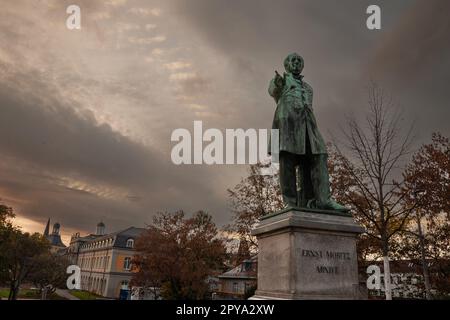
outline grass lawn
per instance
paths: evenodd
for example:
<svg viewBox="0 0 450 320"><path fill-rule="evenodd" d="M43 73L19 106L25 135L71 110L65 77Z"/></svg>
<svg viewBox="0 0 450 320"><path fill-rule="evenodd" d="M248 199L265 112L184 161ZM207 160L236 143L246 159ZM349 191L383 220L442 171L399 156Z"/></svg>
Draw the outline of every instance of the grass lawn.
<svg viewBox="0 0 450 320"><path fill-rule="evenodd" d="M18 296L18 298L23 299L41 299L41 295L37 290L25 289L20 289ZM9 289L7 288L0 288L0 298L4 299L8 299L9 293ZM47 294L47 300L66 300L66 299L59 296L54 293L50 293L52 294Z"/></svg>
<svg viewBox="0 0 450 320"><path fill-rule="evenodd" d="M81 300L89 300L104 299L104 297L102 297L93 293L91 293L86 291L78 290L72 290L68 291L74 296L80 299Z"/></svg>

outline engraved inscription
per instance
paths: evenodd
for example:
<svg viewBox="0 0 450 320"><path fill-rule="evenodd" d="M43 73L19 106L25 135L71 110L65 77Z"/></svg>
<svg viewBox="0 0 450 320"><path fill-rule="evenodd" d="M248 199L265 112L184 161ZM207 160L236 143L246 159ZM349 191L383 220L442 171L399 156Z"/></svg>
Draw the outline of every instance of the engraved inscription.
<svg viewBox="0 0 450 320"><path fill-rule="evenodd" d="M339 252L326 250L326 251L319 250L305 249L297 248L297 255L300 255L301 257L317 259L326 259L331 261L342 260L351 260L350 252ZM324 274L338 274L338 267L331 265L332 266L326 265L317 265L315 270L319 273Z"/></svg>

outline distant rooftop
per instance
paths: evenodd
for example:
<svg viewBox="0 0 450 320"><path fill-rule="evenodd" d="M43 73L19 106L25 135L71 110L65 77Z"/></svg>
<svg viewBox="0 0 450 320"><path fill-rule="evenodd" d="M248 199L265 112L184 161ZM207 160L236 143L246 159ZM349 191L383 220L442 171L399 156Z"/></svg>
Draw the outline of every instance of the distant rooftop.
<svg viewBox="0 0 450 320"><path fill-rule="evenodd" d="M220 275L219 278L234 278L234 279L238 278L243 279L256 279L257 277L257 254L249 259L244 260L243 262L234 268Z"/></svg>
<svg viewBox="0 0 450 320"><path fill-rule="evenodd" d="M146 230L145 228L129 227L129 228L119 231L103 235L89 235L85 237L81 237L78 239L85 242L84 246L94 243L100 242L106 240L112 240L110 246L120 248L127 248L127 242L130 238L134 240L142 234Z"/></svg>

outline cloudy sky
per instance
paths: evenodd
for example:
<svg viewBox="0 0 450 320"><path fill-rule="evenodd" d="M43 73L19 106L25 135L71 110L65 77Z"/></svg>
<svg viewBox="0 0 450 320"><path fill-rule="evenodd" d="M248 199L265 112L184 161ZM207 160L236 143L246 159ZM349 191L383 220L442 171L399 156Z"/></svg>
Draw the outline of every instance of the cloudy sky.
<svg viewBox="0 0 450 320"><path fill-rule="evenodd" d="M285 0L278 1L264 0L229 1L221 0L69 0L1 0L0 23L0 200L16 209L18 223L27 231L42 231L48 217L61 223L65 241L74 232L93 232L97 222L103 219L109 232L130 226L145 226L157 211L184 209L189 213L200 208L209 211L220 226L230 221L226 189L235 185L247 168L242 165L214 166L175 166L170 159L172 131L177 128L192 129L194 120L202 120L205 128L270 128L275 105L267 93L267 86L275 70L283 71L282 62L287 53L298 51L305 59L304 77L315 89L314 108L319 125L326 139L337 134L347 115L364 116L367 98L366 85L371 78L391 92L405 116L405 124L415 121L416 144L428 141L434 130L449 136L450 60L450 2L446 0L349 1ZM372 32L366 28L366 8L371 4L379 4L382 10L382 30ZM81 30L66 29L66 7L75 3L81 7Z"/></svg>

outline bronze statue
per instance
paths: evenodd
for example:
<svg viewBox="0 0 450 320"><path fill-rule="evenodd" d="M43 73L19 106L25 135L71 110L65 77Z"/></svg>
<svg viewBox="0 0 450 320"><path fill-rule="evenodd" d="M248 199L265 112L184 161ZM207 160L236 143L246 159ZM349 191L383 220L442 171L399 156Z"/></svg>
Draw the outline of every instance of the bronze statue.
<svg viewBox="0 0 450 320"><path fill-rule="evenodd" d="M304 59L296 53L292 53L284 61L285 72L282 77L276 70L276 76L271 80L268 92L275 100L277 105L272 128L279 130L279 143L280 183L284 202L287 207L298 207L348 212L348 209L331 199L329 177L327 165L327 150L323 139L318 129L312 108L313 94L313 88L303 80L302 72L304 65Z"/></svg>

